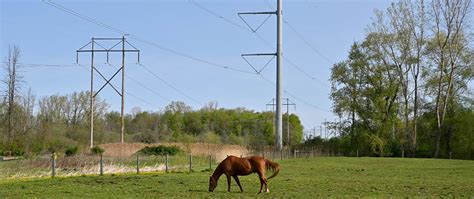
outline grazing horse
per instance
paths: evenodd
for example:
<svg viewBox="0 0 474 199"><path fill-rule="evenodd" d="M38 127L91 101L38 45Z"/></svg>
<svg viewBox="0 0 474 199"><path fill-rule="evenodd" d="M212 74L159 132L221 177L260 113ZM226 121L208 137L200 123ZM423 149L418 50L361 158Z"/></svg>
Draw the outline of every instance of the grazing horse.
<svg viewBox="0 0 474 199"><path fill-rule="evenodd" d="M222 174L225 174L227 178L228 192L230 192L231 176L234 178L240 189L242 193L243 190L238 177L239 175L242 176L248 175L252 173L257 173L259 177L261 186L258 193L261 193L263 185L265 185L265 192L269 192L267 185L267 180L276 176L279 172L280 168L279 164L271 161L262 157L256 156L247 157L241 158L234 156L229 156L219 164L215 170L209 181L209 192L213 192L217 185L217 181ZM268 178L265 177L265 170L272 170L273 174Z"/></svg>

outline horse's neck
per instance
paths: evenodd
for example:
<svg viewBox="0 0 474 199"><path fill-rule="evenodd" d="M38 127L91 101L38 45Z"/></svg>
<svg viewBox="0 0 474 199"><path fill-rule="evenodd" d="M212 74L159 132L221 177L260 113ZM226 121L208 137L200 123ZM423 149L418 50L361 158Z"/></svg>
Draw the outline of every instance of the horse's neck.
<svg viewBox="0 0 474 199"><path fill-rule="evenodd" d="M213 178L217 181L219 178L224 172L223 168L220 164L216 169L212 175Z"/></svg>

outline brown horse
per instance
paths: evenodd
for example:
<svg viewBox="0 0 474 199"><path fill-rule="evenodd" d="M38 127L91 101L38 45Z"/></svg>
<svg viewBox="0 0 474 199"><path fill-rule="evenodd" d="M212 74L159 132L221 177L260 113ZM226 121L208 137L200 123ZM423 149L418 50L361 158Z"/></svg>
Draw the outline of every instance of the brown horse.
<svg viewBox="0 0 474 199"><path fill-rule="evenodd" d="M276 176L279 172L280 168L279 164L263 158L264 157L254 156L241 158L234 156L229 156L219 164L210 178L209 183L209 191L212 192L216 188L219 177L223 174L225 174L227 178L228 192L230 192L231 176L234 178L240 189L242 193L243 190L238 177L239 175L242 176L248 175L252 173L257 173L259 177L261 186L258 193L261 193L263 185L265 185L265 191L269 192L267 185L267 180ZM265 177L265 170L272 170L273 174L268 178Z"/></svg>

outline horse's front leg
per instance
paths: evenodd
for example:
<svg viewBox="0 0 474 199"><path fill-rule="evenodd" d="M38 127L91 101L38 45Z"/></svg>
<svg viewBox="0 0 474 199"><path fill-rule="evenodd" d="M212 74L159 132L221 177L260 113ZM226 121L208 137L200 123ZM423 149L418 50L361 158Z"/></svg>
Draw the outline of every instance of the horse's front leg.
<svg viewBox="0 0 474 199"><path fill-rule="evenodd" d="M228 192L232 191L231 190L230 188L231 184L231 180L230 175L226 174L228 185Z"/></svg>
<svg viewBox="0 0 474 199"><path fill-rule="evenodd" d="M243 190L238 177L239 176L235 175L233 177L238 185L241 191L242 193L243 191Z"/></svg>

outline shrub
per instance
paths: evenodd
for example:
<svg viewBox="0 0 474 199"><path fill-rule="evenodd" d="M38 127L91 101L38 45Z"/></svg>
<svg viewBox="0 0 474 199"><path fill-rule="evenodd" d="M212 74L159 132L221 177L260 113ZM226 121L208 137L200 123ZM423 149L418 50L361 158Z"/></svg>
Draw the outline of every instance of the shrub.
<svg viewBox="0 0 474 199"><path fill-rule="evenodd" d="M148 146L140 150L139 153L146 155L167 155L165 154L172 155L176 155L183 152L179 147L175 146L166 146L161 145L157 146L149 147Z"/></svg>
<svg viewBox="0 0 474 199"><path fill-rule="evenodd" d="M65 155L68 156L72 156L77 154L78 152L78 147L76 146L72 147L68 147L65 151Z"/></svg>
<svg viewBox="0 0 474 199"><path fill-rule="evenodd" d="M106 151L98 146L94 146L96 147L91 148L91 152L94 154L101 154L105 152Z"/></svg>
<svg viewBox="0 0 474 199"><path fill-rule="evenodd" d="M3 154L5 156L23 156L25 153L25 151L23 147L15 143L10 145L9 145L4 148L2 154L0 154L1 155Z"/></svg>

